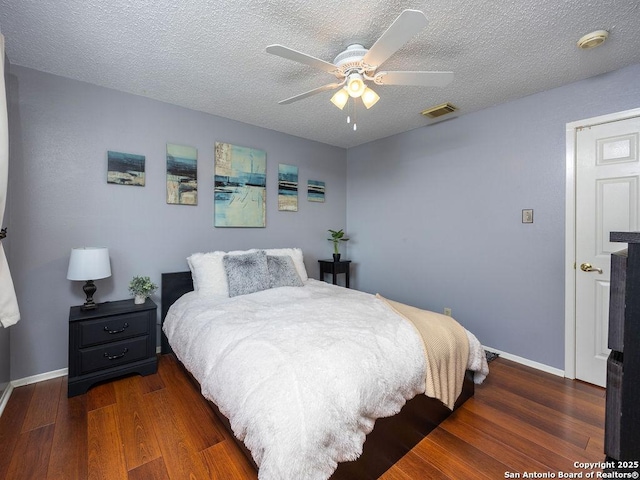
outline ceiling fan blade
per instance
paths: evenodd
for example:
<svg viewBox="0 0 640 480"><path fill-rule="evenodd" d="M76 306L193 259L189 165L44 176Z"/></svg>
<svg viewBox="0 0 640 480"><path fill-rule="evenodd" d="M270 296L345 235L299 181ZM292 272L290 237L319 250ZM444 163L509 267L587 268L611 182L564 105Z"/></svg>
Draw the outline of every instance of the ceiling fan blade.
<svg viewBox="0 0 640 480"><path fill-rule="evenodd" d="M279 56L283 58L305 64L318 69L325 71L329 73L333 73L337 70L336 66L331 63L325 61L309 55L292 49L278 44L270 45L266 48L267 53Z"/></svg>
<svg viewBox="0 0 640 480"><path fill-rule="evenodd" d="M454 79L454 73L447 71L393 71L389 72L378 72L374 77L375 83L379 85L409 85L424 86L443 87L449 84Z"/></svg>
<svg viewBox="0 0 640 480"><path fill-rule="evenodd" d="M370 65L378 67L406 43L410 39L424 28L429 23L423 12L416 10L404 10L374 44L364 56L363 62Z"/></svg>
<svg viewBox="0 0 640 480"><path fill-rule="evenodd" d="M294 102L325 91L337 88L343 86L345 82L340 82L338 83L334 83L325 85L317 88L295 96L289 98L278 102L279 104L284 105L289 104Z"/></svg>

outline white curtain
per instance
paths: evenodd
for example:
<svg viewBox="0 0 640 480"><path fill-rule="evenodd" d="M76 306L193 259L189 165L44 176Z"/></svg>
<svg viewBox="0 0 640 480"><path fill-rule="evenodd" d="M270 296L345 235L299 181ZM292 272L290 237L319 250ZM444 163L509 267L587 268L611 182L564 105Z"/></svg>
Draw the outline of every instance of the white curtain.
<svg viewBox="0 0 640 480"><path fill-rule="evenodd" d="M0 33L0 226L2 226L4 216L6 200L8 177L8 122L5 83L4 66L5 62L4 49L4 36ZM20 314L13 284L9 268L1 241L0 242L0 324L6 328L18 322L20 318Z"/></svg>

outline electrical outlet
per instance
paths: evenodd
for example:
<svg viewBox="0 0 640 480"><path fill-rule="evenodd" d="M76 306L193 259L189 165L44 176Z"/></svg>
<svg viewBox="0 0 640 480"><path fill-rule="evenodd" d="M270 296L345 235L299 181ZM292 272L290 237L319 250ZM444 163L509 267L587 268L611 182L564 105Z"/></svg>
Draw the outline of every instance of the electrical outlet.
<svg viewBox="0 0 640 480"><path fill-rule="evenodd" d="M452 311L451 308L447 307L445 307L444 310L444 314L448 316L451 316L452 315Z"/></svg>
<svg viewBox="0 0 640 480"><path fill-rule="evenodd" d="M523 209L522 212L522 223L533 223L533 209Z"/></svg>

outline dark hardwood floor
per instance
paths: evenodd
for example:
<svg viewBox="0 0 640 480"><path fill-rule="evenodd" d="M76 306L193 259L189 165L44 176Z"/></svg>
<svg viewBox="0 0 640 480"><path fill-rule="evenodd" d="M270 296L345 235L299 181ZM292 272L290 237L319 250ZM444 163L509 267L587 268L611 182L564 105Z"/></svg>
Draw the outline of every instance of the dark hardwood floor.
<svg viewBox="0 0 640 480"><path fill-rule="evenodd" d="M257 479L256 474L172 356L160 356L158 373L147 377L133 376L96 386L86 394L68 399L66 395L66 377L15 388L0 420L0 479L145 479ZM503 479L510 472L582 472L573 463L603 461L604 390L580 382L563 379L500 358L490 364L491 372L484 384L476 387L476 395L436 429L381 477L386 480L445 479Z"/></svg>

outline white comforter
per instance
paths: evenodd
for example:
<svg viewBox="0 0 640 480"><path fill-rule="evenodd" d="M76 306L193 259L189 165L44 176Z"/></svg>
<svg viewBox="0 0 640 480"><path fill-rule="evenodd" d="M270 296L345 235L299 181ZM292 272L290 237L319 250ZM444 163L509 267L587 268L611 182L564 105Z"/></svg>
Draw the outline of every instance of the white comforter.
<svg viewBox="0 0 640 480"><path fill-rule="evenodd" d="M303 287L283 287L232 298L205 296L192 292L179 299L170 309L164 324L164 330L176 355L200 383L203 395L215 403L229 420L234 433L249 448L258 466L260 480L290 479L325 480L332 474L338 462L356 459L361 453L366 434L372 430L376 418L389 416L398 412L407 400L425 390L425 361L422 342L414 327L373 296L365 293L334 286L310 279ZM478 348L471 348L470 364L483 365Z"/></svg>

